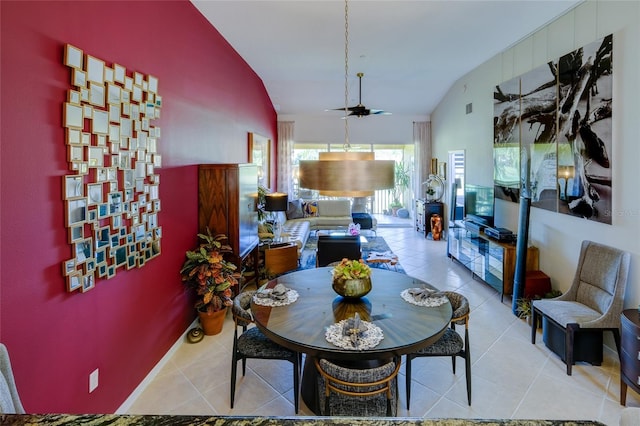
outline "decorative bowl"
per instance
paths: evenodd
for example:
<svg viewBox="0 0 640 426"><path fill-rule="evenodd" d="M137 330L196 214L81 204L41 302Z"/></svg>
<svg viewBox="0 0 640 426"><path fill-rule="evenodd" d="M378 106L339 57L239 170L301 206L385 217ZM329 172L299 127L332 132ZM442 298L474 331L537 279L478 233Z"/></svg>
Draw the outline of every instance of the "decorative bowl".
<svg viewBox="0 0 640 426"><path fill-rule="evenodd" d="M363 297L371 291L372 286L370 277L363 278L351 279L337 278L333 278L332 287L335 292L344 298L353 299Z"/></svg>

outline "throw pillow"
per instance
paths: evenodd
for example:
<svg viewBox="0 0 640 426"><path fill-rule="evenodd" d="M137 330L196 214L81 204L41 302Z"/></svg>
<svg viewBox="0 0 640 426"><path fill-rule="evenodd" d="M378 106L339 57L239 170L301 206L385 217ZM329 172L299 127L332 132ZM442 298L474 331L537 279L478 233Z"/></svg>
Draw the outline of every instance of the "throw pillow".
<svg viewBox="0 0 640 426"><path fill-rule="evenodd" d="M318 215L318 205L317 201L309 201L311 202L307 202L303 203L303 207L304 217L317 217Z"/></svg>
<svg viewBox="0 0 640 426"><path fill-rule="evenodd" d="M286 212L286 216L288 220L292 219L303 218L304 216L303 208L303 204L301 199L296 199L298 200L293 200L288 202L288 208Z"/></svg>

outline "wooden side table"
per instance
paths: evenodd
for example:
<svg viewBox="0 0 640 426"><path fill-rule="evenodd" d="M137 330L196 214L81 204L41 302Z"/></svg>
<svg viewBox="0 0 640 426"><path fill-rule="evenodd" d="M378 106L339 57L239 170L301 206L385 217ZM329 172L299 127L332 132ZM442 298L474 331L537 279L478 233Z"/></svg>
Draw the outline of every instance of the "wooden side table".
<svg viewBox="0 0 640 426"><path fill-rule="evenodd" d="M640 314L637 309L627 309L622 312L621 319L621 343L620 364L621 368L620 381L620 404L624 406L626 403L627 385L640 394Z"/></svg>
<svg viewBox="0 0 640 426"><path fill-rule="evenodd" d="M268 273L269 274L274 276L282 274L298 268L298 248L296 243L283 243L264 247L264 254L265 268Z"/></svg>

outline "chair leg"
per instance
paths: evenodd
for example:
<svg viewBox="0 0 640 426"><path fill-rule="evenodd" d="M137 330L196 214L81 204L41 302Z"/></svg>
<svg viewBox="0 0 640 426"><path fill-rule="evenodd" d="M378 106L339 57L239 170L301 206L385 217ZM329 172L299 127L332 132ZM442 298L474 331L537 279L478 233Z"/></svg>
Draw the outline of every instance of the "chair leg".
<svg viewBox="0 0 640 426"><path fill-rule="evenodd" d="M572 366L574 362L574 349L575 335L576 331L580 328L578 324L572 323L566 325L565 346L565 362L567 367L566 371L567 375L572 376Z"/></svg>
<svg viewBox="0 0 640 426"><path fill-rule="evenodd" d="M453 373L455 376L456 372L456 357L455 355L451 357L452 359L452 367Z"/></svg>
<svg viewBox="0 0 640 426"><path fill-rule="evenodd" d="M470 353L468 348L469 347L465 348L465 365L466 383L467 387L468 405L471 406L471 360Z"/></svg>
<svg viewBox="0 0 640 426"><path fill-rule="evenodd" d="M405 369L406 391L406 405L408 411L410 407L411 380L411 364L412 356L410 355L406 355L405 364Z"/></svg>
<svg viewBox="0 0 640 426"><path fill-rule="evenodd" d="M234 405L235 389L236 385L237 365L237 360L235 354L235 350L234 353L232 357L231 380L230 387L230 408L232 408L233 410Z"/></svg>

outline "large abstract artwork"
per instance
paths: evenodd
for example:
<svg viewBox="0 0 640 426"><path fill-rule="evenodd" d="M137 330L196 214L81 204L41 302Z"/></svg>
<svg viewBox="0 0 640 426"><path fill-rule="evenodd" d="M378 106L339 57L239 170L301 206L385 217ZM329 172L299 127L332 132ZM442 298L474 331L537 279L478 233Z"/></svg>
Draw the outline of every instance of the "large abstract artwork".
<svg viewBox="0 0 640 426"><path fill-rule="evenodd" d="M494 182L497 198L518 202L521 193L530 197L532 206L610 224L611 220L611 161L609 156L612 142L612 35L574 51L527 73L496 86L494 94Z"/></svg>

